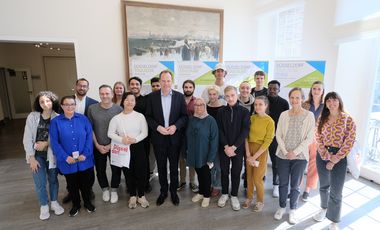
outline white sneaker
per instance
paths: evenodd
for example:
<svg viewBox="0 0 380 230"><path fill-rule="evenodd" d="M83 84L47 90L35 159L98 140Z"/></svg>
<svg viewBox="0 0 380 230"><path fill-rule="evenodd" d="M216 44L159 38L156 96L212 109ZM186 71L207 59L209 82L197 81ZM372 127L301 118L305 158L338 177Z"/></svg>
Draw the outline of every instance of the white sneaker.
<svg viewBox="0 0 380 230"><path fill-rule="evenodd" d="M112 191L111 194L110 203L112 203L113 204L118 202L118 195L116 191Z"/></svg>
<svg viewBox="0 0 380 230"><path fill-rule="evenodd" d="M313 216L313 219L318 222L320 222L324 220L327 212L327 209L321 209L318 213Z"/></svg>
<svg viewBox="0 0 380 230"><path fill-rule="evenodd" d="M218 202L218 206L222 208L223 207L225 207L226 203L227 202L229 198L228 194L224 194L219 198Z"/></svg>
<svg viewBox="0 0 380 230"><path fill-rule="evenodd" d="M130 197L129 201L129 205L128 205L130 209L133 209L137 207L137 202L136 204L137 200L136 196L131 196L133 197Z"/></svg>
<svg viewBox="0 0 380 230"><path fill-rule="evenodd" d="M149 207L149 203L146 199L145 196L141 196L143 197L139 197L137 200L137 201L141 206L141 207L145 208Z"/></svg>
<svg viewBox="0 0 380 230"><path fill-rule="evenodd" d="M106 202L110 201L110 192L107 188L107 190L103 190L103 194L102 197L104 202Z"/></svg>
<svg viewBox="0 0 380 230"><path fill-rule="evenodd" d="M42 220L46 220L49 219L50 215L49 211L49 207L48 205L44 205L40 207L40 214L39 218Z"/></svg>
<svg viewBox="0 0 380 230"><path fill-rule="evenodd" d="M236 211L240 210L240 203L237 197L235 196L231 196L231 205L233 210Z"/></svg>
<svg viewBox="0 0 380 230"><path fill-rule="evenodd" d="M205 208L209 206L210 200L210 198L203 198L201 205L201 207Z"/></svg>
<svg viewBox="0 0 380 230"><path fill-rule="evenodd" d="M339 228L338 223L332 222L329 226L329 230L339 230Z"/></svg>
<svg viewBox="0 0 380 230"><path fill-rule="evenodd" d="M284 208L281 208L277 209L277 210L274 215L274 219L277 220L281 220L283 216L284 212L285 214L286 209Z"/></svg>
<svg viewBox="0 0 380 230"><path fill-rule="evenodd" d="M55 214L56 215L60 215L64 213L64 210L62 206L56 201L51 201L51 210L53 210Z"/></svg>
<svg viewBox="0 0 380 230"><path fill-rule="evenodd" d="M198 195L197 193L194 197L193 195L192 202L197 202L203 199L204 198L203 195L202 195L198 193Z"/></svg>
<svg viewBox="0 0 380 230"><path fill-rule="evenodd" d="M273 185L273 191L272 195L274 198L278 198L279 196L279 185Z"/></svg>
<svg viewBox="0 0 380 230"><path fill-rule="evenodd" d="M291 211L290 209L289 216L289 223L292 224L296 224L297 222L296 214L296 210L292 209Z"/></svg>

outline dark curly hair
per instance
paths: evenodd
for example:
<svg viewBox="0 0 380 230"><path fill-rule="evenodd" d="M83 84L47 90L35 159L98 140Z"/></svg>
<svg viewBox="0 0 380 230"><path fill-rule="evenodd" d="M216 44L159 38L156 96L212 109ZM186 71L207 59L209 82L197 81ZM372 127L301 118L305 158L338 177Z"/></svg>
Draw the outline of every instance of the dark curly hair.
<svg viewBox="0 0 380 230"><path fill-rule="evenodd" d="M41 106L39 101L40 97L45 96L50 99L52 103L52 107L53 111L57 112L58 114L59 110L59 101L58 96L54 93L50 91L42 91L38 93L34 101L33 107L34 111L39 112L43 112L43 110Z"/></svg>

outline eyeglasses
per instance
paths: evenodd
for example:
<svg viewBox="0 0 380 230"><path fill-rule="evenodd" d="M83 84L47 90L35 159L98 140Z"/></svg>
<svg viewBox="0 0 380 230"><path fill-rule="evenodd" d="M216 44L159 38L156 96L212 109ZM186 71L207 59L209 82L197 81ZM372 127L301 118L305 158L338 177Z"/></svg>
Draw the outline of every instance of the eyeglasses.
<svg viewBox="0 0 380 230"><path fill-rule="evenodd" d="M77 105L75 104L62 104L63 107L74 107Z"/></svg>

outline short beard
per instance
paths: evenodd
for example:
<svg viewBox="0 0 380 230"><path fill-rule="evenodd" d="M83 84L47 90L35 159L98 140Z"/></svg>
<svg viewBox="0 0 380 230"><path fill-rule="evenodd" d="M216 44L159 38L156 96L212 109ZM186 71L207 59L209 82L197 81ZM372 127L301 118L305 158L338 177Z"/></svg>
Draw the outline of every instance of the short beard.
<svg viewBox="0 0 380 230"><path fill-rule="evenodd" d="M186 97L191 97L192 96L194 92L191 92L185 91L184 94Z"/></svg>

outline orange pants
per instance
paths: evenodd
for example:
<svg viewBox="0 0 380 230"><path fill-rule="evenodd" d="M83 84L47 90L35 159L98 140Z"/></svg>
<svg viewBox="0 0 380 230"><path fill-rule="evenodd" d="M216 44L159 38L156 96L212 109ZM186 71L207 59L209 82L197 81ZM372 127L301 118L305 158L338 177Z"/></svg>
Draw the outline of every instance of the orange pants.
<svg viewBox="0 0 380 230"><path fill-rule="evenodd" d="M246 162L247 178L247 198L249 199L253 199L253 193L254 187L255 185L256 191L256 202L260 202L263 203L264 199L264 183L263 178L265 175L267 167L268 150L265 150L257 159L260 163L259 162L259 167L254 167L249 164L248 161ZM249 149L252 157L261 146L261 144L258 144L253 142L249 142Z"/></svg>
<svg viewBox="0 0 380 230"><path fill-rule="evenodd" d="M312 189L316 189L318 184L318 176L316 163L317 145L315 140L308 146L309 148L309 159L307 171L306 186L307 187Z"/></svg>

